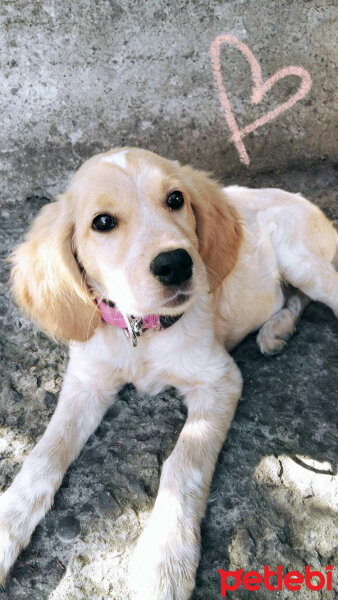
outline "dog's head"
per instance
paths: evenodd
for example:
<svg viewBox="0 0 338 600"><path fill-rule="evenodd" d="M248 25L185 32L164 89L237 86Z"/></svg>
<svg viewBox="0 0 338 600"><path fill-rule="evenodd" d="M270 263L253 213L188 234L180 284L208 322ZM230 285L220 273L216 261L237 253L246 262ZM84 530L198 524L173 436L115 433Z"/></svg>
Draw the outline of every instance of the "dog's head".
<svg viewBox="0 0 338 600"><path fill-rule="evenodd" d="M150 314L175 315L186 311L199 295L217 287L235 264L240 241L240 227L234 210L228 205L220 187L204 173L165 159L145 150L127 148L114 150L93 157L80 168L67 191L54 202L44 207L35 220L24 242L15 249L12 255L12 280L15 299L47 332L64 339L86 341L100 322L100 315L95 303L95 297L110 300L125 314L140 316Z"/></svg>

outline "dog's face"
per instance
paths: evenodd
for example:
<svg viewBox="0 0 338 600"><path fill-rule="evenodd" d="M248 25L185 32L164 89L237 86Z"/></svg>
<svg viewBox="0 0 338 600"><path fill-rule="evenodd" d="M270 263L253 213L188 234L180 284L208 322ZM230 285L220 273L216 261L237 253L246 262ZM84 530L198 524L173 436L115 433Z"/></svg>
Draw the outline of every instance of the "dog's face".
<svg viewBox="0 0 338 600"><path fill-rule="evenodd" d="M68 193L73 212L74 232L74 242L77 258L85 272L88 285L94 290L97 297L108 299L116 304L124 313L142 316L150 313L165 314L178 314L187 309L197 295L208 290L209 285L205 266L198 251L198 240L190 190L181 174L179 166L142 150L119 150L92 158L78 172Z"/></svg>
<svg viewBox="0 0 338 600"><path fill-rule="evenodd" d="M90 159L79 169L66 193L55 202L44 207L33 223L24 243L16 248L11 259L14 266L12 273L13 290L16 301L48 332L67 340L87 340L102 321L94 299L105 299L115 303L121 312L138 316L149 314L176 315L185 312L199 295L217 287L235 264L240 243L240 227L234 209L228 205L222 189L204 173L165 159L145 150L126 148L113 150Z"/></svg>

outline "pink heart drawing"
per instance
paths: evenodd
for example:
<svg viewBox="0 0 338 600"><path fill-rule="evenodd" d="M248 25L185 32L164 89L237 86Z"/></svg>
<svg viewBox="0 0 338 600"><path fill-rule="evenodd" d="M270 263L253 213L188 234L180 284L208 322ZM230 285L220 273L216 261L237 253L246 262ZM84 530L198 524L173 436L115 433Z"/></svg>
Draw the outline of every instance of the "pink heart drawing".
<svg viewBox="0 0 338 600"><path fill-rule="evenodd" d="M312 82L310 75L303 67L297 66L291 66L283 68L278 71L264 82L263 81L261 69L259 64L255 57L246 44L240 41L232 35L221 34L214 39L211 45L211 63L214 77L217 84L221 103L224 109L227 122L230 130L232 134L229 140L234 143L239 154L241 162L248 166L250 164L250 160L243 142L244 137L261 126L272 120L290 108L307 94L311 88ZM272 87L276 82L290 75L296 75L302 80L297 92L286 101L253 122L240 129L233 114L226 90L223 84L220 62L220 49L223 44L229 44L235 46L244 56L250 65L252 78L254 84L251 96L251 103L255 105L262 101L263 97Z"/></svg>

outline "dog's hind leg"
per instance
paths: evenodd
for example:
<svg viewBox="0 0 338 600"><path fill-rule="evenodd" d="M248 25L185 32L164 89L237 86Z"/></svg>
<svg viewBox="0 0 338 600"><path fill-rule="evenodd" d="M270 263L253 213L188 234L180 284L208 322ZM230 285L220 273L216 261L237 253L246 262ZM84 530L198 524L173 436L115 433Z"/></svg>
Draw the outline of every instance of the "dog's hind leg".
<svg viewBox="0 0 338 600"><path fill-rule="evenodd" d="M262 354L270 356L280 353L284 348L289 340L295 332L296 325L306 307L310 301L310 298L300 291L293 288L288 295L285 307L281 309L270 317L270 318L261 328L257 336L257 343Z"/></svg>
<svg viewBox="0 0 338 600"><path fill-rule="evenodd" d="M338 319L338 282L337 261L338 234L331 222L327 220L323 213L313 205L304 202L300 209L295 206L293 214L287 211L281 211L278 216L278 225L272 233L271 239L276 255L279 271L283 280L300 290L314 301L319 301L330 307Z"/></svg>
<svg viewBox="0 0 338 600"><path fill-rule="evenodd" d="M281 254L281 272L286 281L299 289L313 300L322 302L331 308L338 319L338 273L335 268L335 257L331 257L331 261L308 250L304 246L299 253L294 253L291 246L286 253Z"/></svg>

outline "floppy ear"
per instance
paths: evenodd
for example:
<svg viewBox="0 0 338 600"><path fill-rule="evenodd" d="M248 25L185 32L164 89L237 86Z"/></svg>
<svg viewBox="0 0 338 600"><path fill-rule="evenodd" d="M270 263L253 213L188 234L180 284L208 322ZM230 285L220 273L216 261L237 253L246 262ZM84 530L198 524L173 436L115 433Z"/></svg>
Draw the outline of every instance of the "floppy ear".
<svg viewBox="0 0 338 600"><path fill-rule="evenodd" d="M66 194L56 201L44 206L34 221L23 243L16 248L9 259L13 266L11 275L12 291L17 304L25 310L31 318L35 321L48 333L66 340L87 341L100 321L100 317L81 274L79 267L72 251L72 241L73 229Z"/></svg>
<svg viewBox="0 0 338 600"><path fill-rule="evenodd" d="M196 221L196 230L199 241L199 252L207 268L211 291L215 291L235 265L237 260L242 237L242 232L239 217L236 211L227 201L226 195L218 184L210 178L209 174L195 170L190 167L183 167L184 176L191 195L191 202Z"/></svg>

